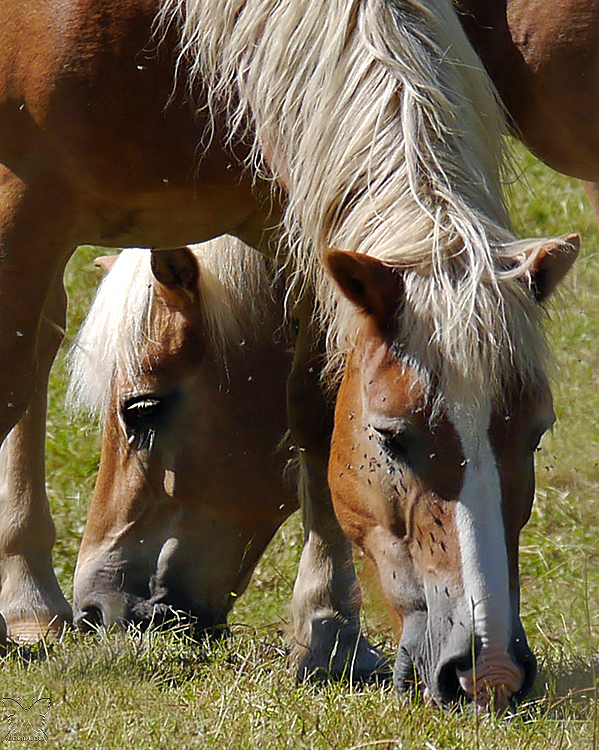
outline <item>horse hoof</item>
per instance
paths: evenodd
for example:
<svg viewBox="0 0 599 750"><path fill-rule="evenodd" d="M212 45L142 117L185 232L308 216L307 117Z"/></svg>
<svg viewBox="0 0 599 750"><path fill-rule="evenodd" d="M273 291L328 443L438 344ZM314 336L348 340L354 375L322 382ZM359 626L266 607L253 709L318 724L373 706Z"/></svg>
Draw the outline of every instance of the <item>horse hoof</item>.
<svg viewBox="0 0 599 750"><path fill-rule="evenodd" d="M299 653L299 662L297 670L297 682L314 682L348 680L353 684L376 683L388 682L392 677L392 671L388 659L377 649L373 647L361 633L356 633L354 629L336 629L334 633L328 628L324 628L324 634L329 637L318 638L318 629L314 628L311 647L302 649L303 653Z"/></svg>
<svg viewBox="0 0 599 750"><path fill-rule="evenodd" d="M63 619L58 617L54 617L50 619L26 619L9 622L8 624L2 619L4 626L4 644L9 636L11 641L23 645L32 645L41 641L52 641L57 639L62 633L65 627L68 623ZM2 625L0 622L0 649L2 642Z"/></svg>

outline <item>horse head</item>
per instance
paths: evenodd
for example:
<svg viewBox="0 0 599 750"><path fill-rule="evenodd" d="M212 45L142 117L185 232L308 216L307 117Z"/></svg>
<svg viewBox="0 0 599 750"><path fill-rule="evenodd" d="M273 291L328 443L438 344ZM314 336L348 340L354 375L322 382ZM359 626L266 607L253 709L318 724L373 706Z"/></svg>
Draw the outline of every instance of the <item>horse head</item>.
<svg viewBox="0 0 599 750"><path fill-rule="evenodd" d="M282 477L287 458L277 447L285 432L285 384L290 362L284 335L273 335L281 322L281 307L266 295L261 298L264 319L253 327L243 316L243 278L224 282L206 264L206 256L182 248L154 253L150 267L149 253L140 252L138 265L128 270L134 288L151 295L146 312L138 312L148 325L134 343L135 355L126 366L113 366L106 401L101 463L78 561L74 587L75 619L81 626L135 622L145 625L182 618L191 622L196 633L225 627L227 615L238 596L245 590L258 559L280 524L298 506L293 487ZM109 321L91 311L89 335L111 327ZM104 282L119 284L128 259L116 263ZM113 309L123 302L106 290L99 295L108 298ZM209 256L218 264L226 255L221 249ZM216 343L219 335L232 339L233 346Z"/></svg>
<svg viewBox="0 0 599 750"><path fill-rule="evenodd" d="M541 373L534 383L506 378L500 395L452 387L405 352L396 332L405 302L404 273L368 256L334 250L328 252L327 265L342 293L361 314L361 324L347 361L337 403L329 475L336 512L345 531L376 563L384 593L403 625L393 676L400 691L419 679L430 699L441 705L466 697L481 707L506 708L510 699L523 696L533 683L537 667L519 617L518 539L530 515L534 492L534 453L542 436L555 420L547 378ZM578 253L578 238L572 236L539 249L529 261L526 286L531 307L543 302L562 279Z"/></svg>

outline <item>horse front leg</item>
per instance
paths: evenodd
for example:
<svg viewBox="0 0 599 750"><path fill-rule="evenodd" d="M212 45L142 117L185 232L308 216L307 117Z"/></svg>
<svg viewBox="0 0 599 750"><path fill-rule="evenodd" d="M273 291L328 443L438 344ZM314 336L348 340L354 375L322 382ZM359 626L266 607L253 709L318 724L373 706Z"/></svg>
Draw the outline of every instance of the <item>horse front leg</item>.
<svg viewBox="0 0 599 750"><path fill-rule="evenodd" d="M304 544L292 600L294 639L292 659L297 665L297 678L301 681L308 679L347 678L353 681L366 681L390 676L387 659L368 642L361 632L360 618L361 594L354 567L351 544L342 530L335 516L328 486L327 471L333 422L333 405L323 391L320 377L324 356L322 345L316 343L310 327L311 305L309 301L305 301L294 311L300 322L293 367L289 378L287 394L289 422L292 434L300 452L300 498L304 528Z"/></svg>
<svg viewBox="0 0 599 750"><path fill-rule="evenodd" d="M46 304L38 338L38 365L36 386L27 410L5 440L0 452L0 610L4 617L9 637L18 642L34 642L47 635L59 632L64 624L72 620L71 608L61 590L53 570L52 551L55 539L55 530L45 489L45 443L48 378L53 361L63 337L66 311L66 298L60 273L57 277Z"/></svg>
<svg viewBox="0 0 599 750"><path fill-rule="evenodd" d="M0 611L8 621L12 634L19 637L36 630L40 633L57 616L68 619L70 611L53 577L50 554L54 533L45 495L43 469L47 374L57 346L56 339L43 343L48 333L41 323L45 302L55 311L56 301L51 301L50 289L61 273L74 242L73 228L77 222L77 207L62 181L46 174L30 177L27 183L0 164L0 444L22 416L24 420L15 429L0 456Z"/></svg>

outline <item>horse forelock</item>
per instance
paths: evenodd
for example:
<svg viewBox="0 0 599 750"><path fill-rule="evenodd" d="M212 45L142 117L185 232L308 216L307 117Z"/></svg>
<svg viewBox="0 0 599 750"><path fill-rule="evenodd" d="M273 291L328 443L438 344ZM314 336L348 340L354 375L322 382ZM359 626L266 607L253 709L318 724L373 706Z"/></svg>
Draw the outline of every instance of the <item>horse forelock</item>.
<svg viewBox="0 0 599 750"><path fill-rule="evenodd" d="M105 404L114 372L118 369L133 371L139 368L138 354L150 325L150 314L153 297L149 251L140 249L129 249L122 252L108 274L102 280L87 316L70 350L70 367L71 375L67 399L73 406L101 415Z"/></svg>
<svg viewBox="0 0 599 750"><path fill-rule="evenodd" d="M480 382L482 388L496 388L508 371L524 376L542 369L546 350L536 312L525 297L526 267L521 268L524 285L515 279L514 240L502 197L502 175L506 165L504 113L480 61L474 53L448 0L210 0L165 1L165 14L178 9L182 32L182 60L208 84L213 107L228 108L231 133L254 134L253 165L279 179L288 192L284 240L288 245L297 285L314 284L318 306L316 314L329 342L329 372L334 373L353 341L357 318L339 298L321 263L327 246L370 254L392 265L408 268L408 312L398 331L404 345L433 372L441 368L442 380L466 379Z"/></svg>
<svg viewBox="0 0 599 750"><path fill-rule="evenodd" d="M416 365L432 391L430 397L448 402L489 399L499 408L511 391L538 387L539 380L544 382L544 373L551 361L543 324L544 309L533 301L525 280L519 277L506 278L491 282L479 279L474 294L459 295L459 289L454 296L443 291L435 277L410 273L404 275L404 299L397 316L395 353L398 358L404 358Z"/></svg>
<svg viewBox="0 0 599 750"><path fill-rule="evenodd" d="M73 407L101 416L107 403L115 374L129 384L139 377L148 347L161 333L154 330L152 314L155 290L150 262L150 251L142 249L127 249L122 251L111 270L102 280L91 307L70 351L70 367L71 375L67 399ZM203 320L213 353L222 361L226 360L228 347L244 338L270 335L272 329L262 323L276 324L264 311L272 295L273 272L267 260L235 238L222 237L192 248L200 264L199 296Z"/></svg>

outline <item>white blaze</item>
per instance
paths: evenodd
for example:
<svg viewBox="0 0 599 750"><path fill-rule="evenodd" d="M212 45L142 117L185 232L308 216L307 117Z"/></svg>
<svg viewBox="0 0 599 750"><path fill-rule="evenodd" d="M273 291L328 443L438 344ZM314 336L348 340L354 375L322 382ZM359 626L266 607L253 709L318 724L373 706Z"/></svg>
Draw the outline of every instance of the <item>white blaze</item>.
<svg viewBox="0 0 599 750"><path fill-rule="evenodd" d="M511 605L509 591L509 578L507 553L502 512L500 479L488 432L491 412L489 401L475 404L456 404L450 409L449 416L460 439L466 463L463 484L455 510L455 517L461 557L465 600L471 613L473 608L473 622L476 634L482 639L482 659L487 651L507 653L511 628Z"/></svg>

